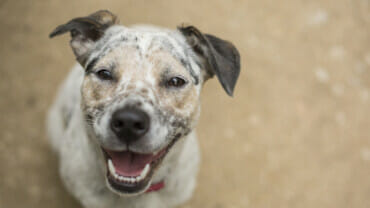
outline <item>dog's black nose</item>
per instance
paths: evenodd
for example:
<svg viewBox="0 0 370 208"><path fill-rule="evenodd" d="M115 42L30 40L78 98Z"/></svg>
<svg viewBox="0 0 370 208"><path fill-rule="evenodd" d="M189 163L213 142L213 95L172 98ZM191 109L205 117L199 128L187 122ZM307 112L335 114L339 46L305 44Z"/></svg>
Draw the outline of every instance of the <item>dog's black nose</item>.
<svg viewBox="0 0 370 208"><path fill-rule="evenodd" d="M116 111L112 116L111 123L111 127L112 131L116 134L119 139L126 142L130 142L134 140L138 139L144 135L148 131L150 123L150 119L148 115L144 111L134 108L126 108Z"/></svg>

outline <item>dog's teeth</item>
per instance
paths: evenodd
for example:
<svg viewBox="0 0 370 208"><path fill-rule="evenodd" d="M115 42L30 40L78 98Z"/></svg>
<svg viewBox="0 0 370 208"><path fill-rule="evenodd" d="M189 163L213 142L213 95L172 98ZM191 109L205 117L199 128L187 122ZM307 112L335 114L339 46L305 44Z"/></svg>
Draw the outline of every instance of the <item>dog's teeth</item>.
<svg viewBox="0 0 370 208"><path fill-rule="evenodd" d="M115 178L119 180L120 178L120 176L116 173L113 174Z"/></svg>
<svg viewBox="0 0 370 208"><path fill-rule="evenodd" d="M146 164L143 170L139 176L135 177L128 177L122 176L117 173L116 172L115 168L111 159L109 159L108 162L108 169L110 173L115 179L125 183L135 183L139 182L145 178L148 174L150 170L150 164Z"/></svg>
<svg viewBox="0 0 370 208"><path fill-rule="evenodd" d="M140 176L136 177L135 176L134 181L135 183L141 181L141 180Z"/></svg>
<svg viewBox="0 0 370 208"><path fill-rule="evenodd" d="M111 174L115 175L116 173L115 168L113 164L111 159L109 159L108 162L108 167Z"/></svg>
<svg viewBox="0 0 370 208"><path fill-rule="evenodd" d="M142 179L146 177L150 169L150 164L146 164L143 171L141 173L139 177L143 178Z"/></svg>

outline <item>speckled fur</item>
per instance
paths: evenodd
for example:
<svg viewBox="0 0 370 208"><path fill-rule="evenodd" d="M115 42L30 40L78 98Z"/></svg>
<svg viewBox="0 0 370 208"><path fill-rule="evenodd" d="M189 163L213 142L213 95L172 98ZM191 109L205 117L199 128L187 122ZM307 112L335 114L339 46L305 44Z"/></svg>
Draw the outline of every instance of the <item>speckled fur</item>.
<svg viewBox="0 0 370 208"><path fill-rule="evenodd" d="M79 65L75 66L62 86L58 96L49 113L48 127L52 145L60 157L60 173L66 187L85 207L94 208L101 208L105 207L114 208L158 208L173 207L189 199L194 189L199 160L198 146L194 130L198 120L200 109L199 97L204 77L198 59L180 32L152 27L127 27L115 25L109 28L101 39L95 43L94 48L84 67L92 66L89 72ZM100 146L113 150L130 150L143 153L151 153L162 149L174 139L178 139L153 177L152 183L164 180L166 184L165 188L157 192L147 193L131 196L120 196L110 190L105 179L106 168ZM114 136L109 127L109 122L112 114L115 110L131 105L135 105L149 114L151 121L150 131L141 139L133 143L129 147ZM163 82L171 76L182 76L188 83L180 89L169 89L164 87ZM107 82L99 80L93 72L103 67L111 69L115 77L115 81Z"/></svg>

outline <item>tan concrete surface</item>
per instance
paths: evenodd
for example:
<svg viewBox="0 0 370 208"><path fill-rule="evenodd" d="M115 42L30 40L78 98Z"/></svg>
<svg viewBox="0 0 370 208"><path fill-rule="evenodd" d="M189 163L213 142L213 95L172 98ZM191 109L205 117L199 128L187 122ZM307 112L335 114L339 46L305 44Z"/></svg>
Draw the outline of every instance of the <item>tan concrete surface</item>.
<svg viewBox="0 0 370 208"><path fill-rule="evenodd" d="M193 198L182 208L232 208L236 207L267 208L289 207L310 208L370 208L370 4L369 0L322 0L310 1L238 0L180 1L138 0L134 1L112 0L78 0L74 1L50 0L0 0L0 208L28 207L43 208L79 207L78 203L65 192L57 174L57 160L48 147L44 123L45 113L59 85L75 61L68 44L69 37L65 36L54 40L48 40L48 33L57 25L77 16L85 15L102 8L109 9L118 14L123 24L146 23L174 28L183 22L194 24L202 30L232 41L239 48L242 58L242 71L233 99L227 97L216 80L207 83L203 92L202 103L203 109L198 130L202 151L202 164L197 188Z"/></svg>

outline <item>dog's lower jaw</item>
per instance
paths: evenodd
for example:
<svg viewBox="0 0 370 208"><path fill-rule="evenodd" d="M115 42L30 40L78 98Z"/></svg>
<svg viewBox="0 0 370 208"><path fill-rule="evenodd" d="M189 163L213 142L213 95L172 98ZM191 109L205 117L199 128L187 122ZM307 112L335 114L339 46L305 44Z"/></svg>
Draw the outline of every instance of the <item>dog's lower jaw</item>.
<svg viewBox="0 0 370 208"><path fill-rule="evenodd" d="M96 144L88 138L85 131L81 131L83 121L78 121L79 113L77 112L70 122L75 122L71 126L76 129L70 129L64 137L60 147L60 173L65 186L85 207L94 208L108 207L113 208L147 207L156 208L160 208L173 207L184 202L190 198L195 186L196 176L198 171L199 155L198 143L194 131L185 137L179 139L166 156L152 178L152 183L158 182L164 180L165 184L164 188L157 192L145 193L133 196L121 196L113 192L107 187L105 171L102 171L101 153L97 151Z"/></svg>

